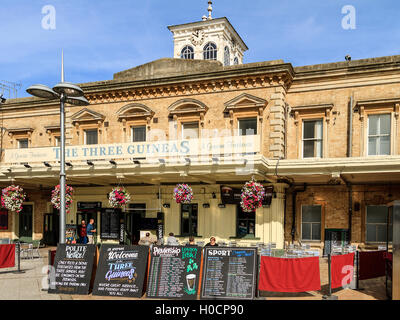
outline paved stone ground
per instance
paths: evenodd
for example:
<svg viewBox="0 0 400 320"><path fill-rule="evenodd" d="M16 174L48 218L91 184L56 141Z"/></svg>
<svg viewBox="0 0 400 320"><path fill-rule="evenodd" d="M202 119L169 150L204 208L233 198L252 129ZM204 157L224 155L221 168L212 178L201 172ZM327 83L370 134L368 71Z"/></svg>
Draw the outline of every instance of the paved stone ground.
<svg viewBox="0 0 400 320"><path fill-rule="evenodd" d="M17 267L6 269L0 269L0 300L141 300L146 299L145 294L141 299L103 297L88 295L84 296L80 295L65 295L49 294L42 289L47 277L45 272L48 261L48 252L49 248L40 249L41 258L29 259L21 259L21 270L25 272L20 274L16 273ZM385 277L361 281L359 285L363 290L341 289L334 290L333 294L337 296L339 300L386 300L385 287ZM262 292L260 299L275 300L321 300L323 295L328 292L328 283L327 260L322 258L320 265L321 282L322 286L321 291L301 293L280 293Z"/></svg>

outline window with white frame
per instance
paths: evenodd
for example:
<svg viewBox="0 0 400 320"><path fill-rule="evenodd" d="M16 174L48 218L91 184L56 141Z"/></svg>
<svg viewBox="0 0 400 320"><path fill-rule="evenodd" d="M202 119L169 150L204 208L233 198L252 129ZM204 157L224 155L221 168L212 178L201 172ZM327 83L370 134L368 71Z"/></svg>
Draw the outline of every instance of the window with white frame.
<svg viewBox="0 0 400 320"><path fill-rule="evenodd" d="M388 207L384 205L371 205L366 207L366 242L380 242L382 243L387 241L387 229L388 211ZM390 233L389 235L389 241L392 241Z"/></svg>
<svg viewBox="0 0 400 320"><path fill-rule="evenodd" d="M29 146L28 139L19 139L18 142L18 148L22 149L24 148L28 148Z"/></svg>
<svg viewBox="0 0 400 320"><path fill-rule="evenodd" d="M199 123L197 122L191 122L189 123L182 123L182 139L198 139L199 137Z"/></svg>
<svg viewBox="0 0 400 320"><path fill-rule="evenodd" d="M225 66L229 66L230 64L230 51L228 46L227 45L224 49L224 64Z"/></svg>
<svg viewBox="0 0 400 320"><path fill-rule="evenodd" d="M88 145L98 144L98 130L96 129L88 129L90 130L85 130L84 133L85 140L85 144Z"/></svg>
<svg viewBox="0 0 400 320"><path fill-rule="evenodd" d="M314 241L321 240L321 229L322 209L321 205L303 205L302 208L301 226L301 230L302 240Z"/></svg>
<svg viewBox="0 0 400 320"><path fill-rule="evenodd" d="M135 127L131 127L132 142L142 142L146 141L146 126L133 126Z"/></svg>
<svg viewBox="0 0 400 320"><path fill-rule="evenodd" d="M193 47L187 45L187 46L184 47L181 52L181 58L184 59L194 59L194 51Z"/></svg>
<svg viewBox="0 0 400 320"><path fill-rule="evenodd" d="M303 120L303 158L311 158L322 157L323 137L323 125L322 118L318 120Z"/></svg>
<svg viewBox="0 0 400 320"><path fill-rule="evenodd" d="M204 46L203 53L204 60L217 60L217 46L213 43L209 42L211 43L208 43Z"/></svg>
<svg viewBox="0 0 400 320"><path fill-rule="evenodd" d="M55 144L55 146L60 146L61 144L61 140L60 136L55 136L54 140Z"/></svg>
<svg viewBox="0 0 400 320"><path fill-rule="evenodd" d="M390 155L391 150L390 146L391 134L391 114L379 114L375 115L368 115L368 155Z"/></svg>
<svg viewBox="0 0 400 320"><path fill-rule="evenodd" d="M245 119L238 119L238 124L239 134L240 136L253 135L257 135L257 118L249 118Z"/></svg>

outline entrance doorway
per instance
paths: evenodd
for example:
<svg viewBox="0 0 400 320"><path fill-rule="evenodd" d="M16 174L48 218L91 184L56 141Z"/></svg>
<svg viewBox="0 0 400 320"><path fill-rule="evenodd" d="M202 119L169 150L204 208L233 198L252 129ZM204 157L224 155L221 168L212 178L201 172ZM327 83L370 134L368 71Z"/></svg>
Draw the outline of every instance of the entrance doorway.
<svg viewBox="0 0 400 320"><path fill-rule="evenodd" d="M44 215L43 234L43 238L44 244L53 246L57 245L59 238L59 210L55 209L54 208L53 213L47 213Z"/></svg>
<svg viewBox="0 0 400 320"><path fill-rule="evenodd" d="M138 244L140 237L140 233L142 222L146 216L146 204L129 204L129 210L126 214L125 220L126 236L128 243L133 244Z"/></svg>
<svg viewBox="0 0 400 320"><path fill-rule="evenodd" d="M32 240L33 226L32 222L33 220L33 205L23 205L23 208L19 214L18 213L19 219L19 237L20 241L29 242L33 241Z"/></svg>
<svg viewBox="0 0 400 320"><path fill-rule="evenodd" d="M181 235L184 236L197 236L198 228L197 229L198 223L198 204L182 204L181 207Z"/></svg>
<svg viewBox="0 0 400 320"><path fill-rule="evenodd" d="M94 229L98 229L96 228L101 224L99 223L101 222L97 221L98 216L98 212L100 212L102 207L102 203L100 202L78 202L77 205L78 210L76 214L76 222L78 235L79 237L79 232L82 219L83 220L85 220L87 226L89 224L90 220L90 219L94 219Z"/></svg>

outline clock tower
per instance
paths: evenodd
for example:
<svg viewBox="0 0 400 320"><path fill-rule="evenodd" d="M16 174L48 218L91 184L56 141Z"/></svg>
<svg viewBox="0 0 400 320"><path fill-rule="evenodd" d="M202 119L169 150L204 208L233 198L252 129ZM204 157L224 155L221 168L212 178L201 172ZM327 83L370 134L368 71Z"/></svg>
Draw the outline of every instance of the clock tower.
<svg viewBox="0 0 400 320"><path fill-rule="evenodd" d="M172 32L174 39L174 58L209 60L215 60L219 61L225 66L243 64L243 60L244 52L249 49L226 17L212 19L212 1L208 1L208 17L203 16L201 21L167 27Z"/></svg>

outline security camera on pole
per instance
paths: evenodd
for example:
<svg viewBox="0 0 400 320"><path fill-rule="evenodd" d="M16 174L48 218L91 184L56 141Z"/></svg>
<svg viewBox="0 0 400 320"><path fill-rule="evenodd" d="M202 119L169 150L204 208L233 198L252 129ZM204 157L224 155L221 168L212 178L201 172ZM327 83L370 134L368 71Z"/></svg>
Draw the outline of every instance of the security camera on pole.
<svg viewBox="0 0 400 320"><path fill-rule="evenodd" d="M60 231L59 244L65 244L66 220L66 208L65 203L66 185L65 162L65 115L64 104L67 103L77 106L85 106L90 104L84 96L83 90L78 86L72 83L64 82L64 66L63 51L62 54L61 83L58 84L52 89L44 85L39 84L29 87L26 91L31 95L49 100L60 99L60 134L61 138L60 145L60 200Z"/></svg>

